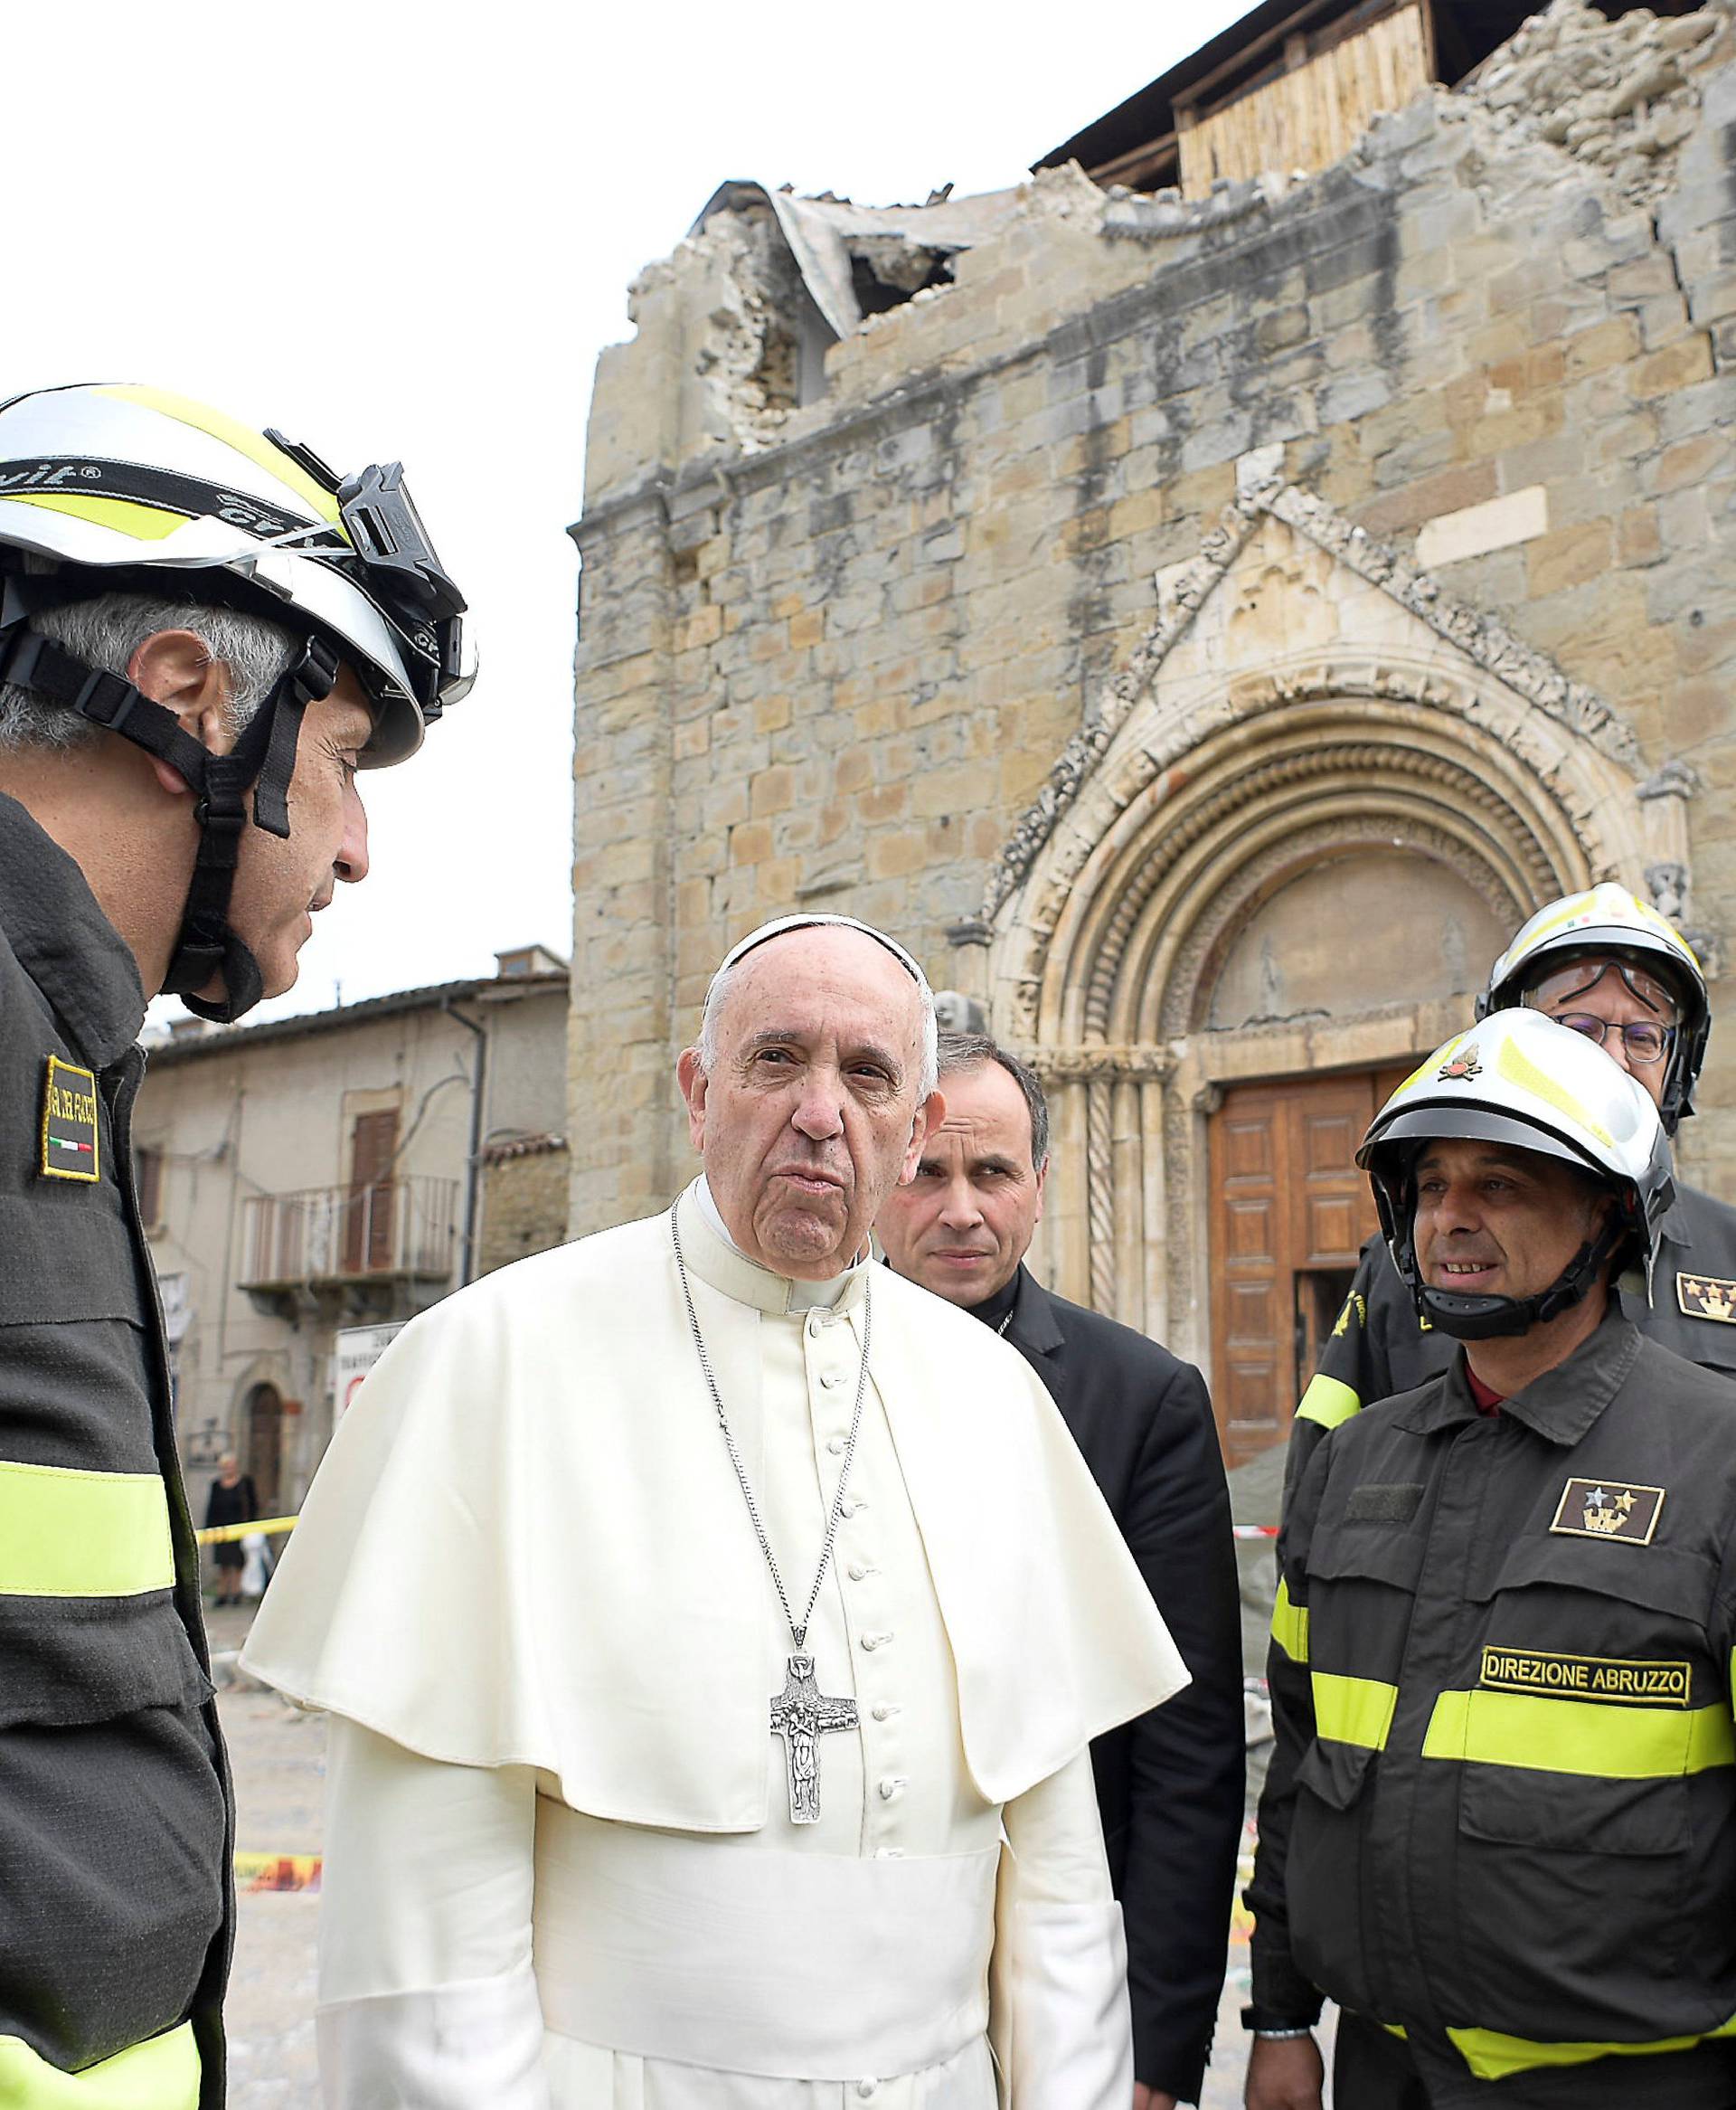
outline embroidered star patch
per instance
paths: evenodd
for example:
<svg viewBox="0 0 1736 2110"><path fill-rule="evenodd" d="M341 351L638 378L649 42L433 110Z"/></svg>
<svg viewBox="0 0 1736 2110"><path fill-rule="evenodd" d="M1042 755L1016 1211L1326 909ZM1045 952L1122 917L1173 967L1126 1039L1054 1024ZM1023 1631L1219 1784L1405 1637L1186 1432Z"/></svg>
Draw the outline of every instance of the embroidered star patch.
<svg viewBox="0 0 1736 2110"><path fill-rule="evenodd" d="M42 1120L41 1170L44 1176L93 1182L99 1178L96 1081L91 1072L51 1055L47 1060Z"/></svg>
<svg viewBox="0 0 1736 2110"><path fill-rule="evenodd" d="M1736 1325L1736 1281L1677 1273L1676 1290L1679 1308L1684 1314L1722 1323Z"/></svg>
<svg viewBox="0 0 1736 2110"><path fill-rule="evenodd" d="M1604 1479L1569 1479L1550 1528L1551 1533L1617 1540L1641 1545L1651 1544L1666 1490L1661 1488Z"/></svg>

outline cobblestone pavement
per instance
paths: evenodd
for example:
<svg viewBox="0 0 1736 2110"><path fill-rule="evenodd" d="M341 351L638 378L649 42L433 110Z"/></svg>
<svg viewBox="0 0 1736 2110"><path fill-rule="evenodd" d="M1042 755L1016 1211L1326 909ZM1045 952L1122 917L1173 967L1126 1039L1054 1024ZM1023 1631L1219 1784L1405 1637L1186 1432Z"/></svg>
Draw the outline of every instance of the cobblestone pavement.
<svg viewBox="0 0 1736 2110"><path fill-rule="evenodd" d="M250 1889L243 1880L240 1900L237 1949L228 2005L231 2069L230 2110L316 2110L318 2100L314 2031L315 1944L319 1897L310 1891ZM273 1693L245 1681L223 1682L228 1667L219 1663L220 1705L235 1780L238 1811L237 1851L288 1856L319 1852L325 1736L323 1719L291 1708ZM1207 2079L1201 2110L1240 2110L1245 2040L1237 2018L1247 1995L1245 1932L1231 1945L1218 2030L1218 2052ZM239 1647L247 1614L214 1610L208 1614L212 1648L220 1656Z"/></svg>

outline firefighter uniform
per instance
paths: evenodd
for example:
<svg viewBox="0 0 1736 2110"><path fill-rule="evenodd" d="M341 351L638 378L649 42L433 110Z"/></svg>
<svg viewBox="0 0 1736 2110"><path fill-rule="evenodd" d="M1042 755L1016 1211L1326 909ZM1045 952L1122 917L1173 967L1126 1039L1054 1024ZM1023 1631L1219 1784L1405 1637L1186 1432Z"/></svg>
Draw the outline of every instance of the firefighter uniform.
<svg viewBox="0 0 1736 2110"><path fill-rule="evenodd" d="M1613 1310L1577 1351L1487 1415L1476 1410L1462 1358L1417 1389L1347 1419L1316 1447L1294 1494L1283 1535L1269 1672L1276 1736L1253 1883L1253 2000L1268 2028L1316 2017L1319 1988L1367 2024L1399 2032L1432 2104L1724 2110L1736 2100L1736 1746L1731 1680L1736 1632L1736 1396L1728 1379L1671 1355ZM1340 2110L1391 2110L1391 2084Z"/></svg>
<svg viewBox="0 0 1736 2110"><path fill-rule="evenodd" d="M1425 1324L1394 1267L1385 1240L1377 1234L1364 1244L1347 1301L1321 1354L1317 1369L1297 1407L1286 1462L1287 1500L1326 1433L1363 1407L1411 1389L1448 1368L1455 1343ZM1662 1222L1652 1303L1631 1283L1619 1293L1623 1310L1645 1334L1686 1359L1736 1379L1736 1210L1701 1190L1679 1187L1675 1200Z"/></svg>
<svg viewBox="0 0 1736 2110"><path fill-rule="evenodd" d="M228 1792L200 1617L195 1547L175 1461L166 1343L132 1182L128 1120L145 1063L135 1044L146 1009L134 956L102 913L79 869L11 799L0 799L0 2105L19 2110L218 2110L223 2089L220 2005L231 1935Z"/></svg>

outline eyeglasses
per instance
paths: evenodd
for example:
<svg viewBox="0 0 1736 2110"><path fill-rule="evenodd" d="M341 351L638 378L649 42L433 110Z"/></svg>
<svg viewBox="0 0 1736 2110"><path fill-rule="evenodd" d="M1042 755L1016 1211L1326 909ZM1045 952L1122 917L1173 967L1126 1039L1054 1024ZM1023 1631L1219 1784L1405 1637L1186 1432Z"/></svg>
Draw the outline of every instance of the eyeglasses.
<svg viewBox="0 0 1736 2110"><path fill-rule="evenodd" d="M1648 1020L1618 1025L1588 1013L1552 1013L1553 1021L1603 1046L1610 1033L1619 1034L1630 1061L1645 1066L1657 1063L1667 1053L1675 1038L1675 1029Z"/></svg>

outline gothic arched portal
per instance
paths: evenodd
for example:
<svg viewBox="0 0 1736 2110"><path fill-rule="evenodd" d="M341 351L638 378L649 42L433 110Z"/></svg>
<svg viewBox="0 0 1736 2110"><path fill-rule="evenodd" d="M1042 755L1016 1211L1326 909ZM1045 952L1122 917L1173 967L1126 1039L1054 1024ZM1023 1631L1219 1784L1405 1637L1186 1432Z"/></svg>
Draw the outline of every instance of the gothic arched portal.
<svg viewBox="0 0 1736 2110"><path fill-rule="evenodd" d="M1686 901L1685 774L1667 771L1645 783L1631 731L1539 655L1292 487L1257 485L1237 500L1195 563L1159 580L1162 618L1066 752L1003 856L976 936L988 946L986 995L996 1033L1034 1058L1053 1100L1055 1159L1036 1264L1054 1286L1155 1335L1212 1372L1228 1450L1247 1452L1281 1431L1294 1399L1295 1367L1342 1262L1372 1222L1361 1182L1343 1169L1378 1091L1461 1023L1505 934L1549 896L1607 877ZM1265 1348L1237 1317L1262 1268Z"/></svg>

